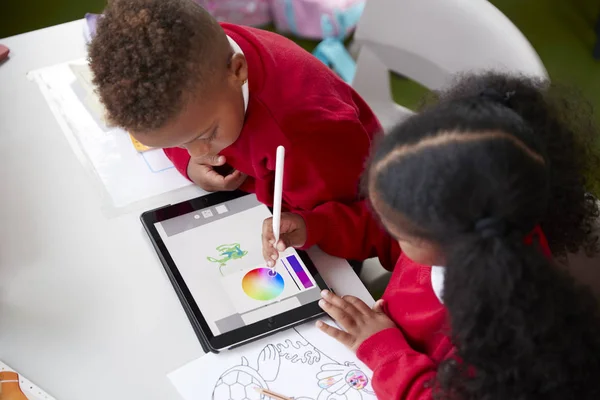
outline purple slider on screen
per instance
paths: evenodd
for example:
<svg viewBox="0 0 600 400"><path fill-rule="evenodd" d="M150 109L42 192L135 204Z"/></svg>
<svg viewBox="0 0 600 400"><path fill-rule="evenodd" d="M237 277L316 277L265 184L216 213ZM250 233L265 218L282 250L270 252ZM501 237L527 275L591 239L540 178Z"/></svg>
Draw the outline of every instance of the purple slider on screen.
<svg viewBox="0 0 600 400"><path fill-rule="evenodd" d="M290 256L286 257L286 259L296 274L301 283L304 287L306 289L310 288L314 286L312 282L300 264L295 254Z"/></svg>

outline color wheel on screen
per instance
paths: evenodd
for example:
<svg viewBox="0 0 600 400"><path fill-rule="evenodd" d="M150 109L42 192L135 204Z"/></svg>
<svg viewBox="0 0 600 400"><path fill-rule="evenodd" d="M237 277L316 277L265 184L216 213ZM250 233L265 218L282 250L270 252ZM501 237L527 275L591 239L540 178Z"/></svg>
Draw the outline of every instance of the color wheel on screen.
<svg viewBox="0 0 600 400"><path fill-rule="evenodd" d="M284 291L284 282L283 278L279 273L268 268L255 268L247 273L242 280L242 288L245 294L252 299L264 301L275 299L277 297Z"/></svg>

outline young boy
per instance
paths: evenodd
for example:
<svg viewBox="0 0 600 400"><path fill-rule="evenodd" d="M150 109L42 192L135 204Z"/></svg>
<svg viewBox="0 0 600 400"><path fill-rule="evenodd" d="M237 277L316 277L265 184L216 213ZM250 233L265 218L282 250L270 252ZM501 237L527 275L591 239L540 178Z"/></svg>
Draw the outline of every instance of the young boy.
<svg viewBox="0 0 600 400"><path fill-rule="evenodd" d="M97 27L97 33L89 48L89 59L100 98L107 111L109 121L124 128L144 145L162 148L180 172L205 190L212 191L240 189L255 193L260 201L272 205L276 148L282 144L286 149L286 159L283 197L285 209L296 211L306 220L341 203L348 204L359 200L358 182L373 139L381 128L374 114L356 92L319 61L292 42L276 34L251 28L218 23L203 9L191 0L112 0ZM317 235L308 231L304 247L315 245ZM325 252L336 239L327 237L318 241Z"/></svg>

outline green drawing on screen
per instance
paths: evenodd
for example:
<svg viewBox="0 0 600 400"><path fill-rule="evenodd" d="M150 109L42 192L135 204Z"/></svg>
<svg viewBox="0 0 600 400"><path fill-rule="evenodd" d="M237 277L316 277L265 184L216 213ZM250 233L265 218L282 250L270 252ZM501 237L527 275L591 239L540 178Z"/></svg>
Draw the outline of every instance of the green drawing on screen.
<svg viewBox="0 0 600 400"><path fill-rule="evenodd" d="M219 257L221 258L207 257L208 261L219 264L219 269L224 266L226 266L226 262L233 260L240 259L247 255L248 251L242 251L239 243L235 243L231 244L226 244L218 246L216 249L219 253Z"/></svg>

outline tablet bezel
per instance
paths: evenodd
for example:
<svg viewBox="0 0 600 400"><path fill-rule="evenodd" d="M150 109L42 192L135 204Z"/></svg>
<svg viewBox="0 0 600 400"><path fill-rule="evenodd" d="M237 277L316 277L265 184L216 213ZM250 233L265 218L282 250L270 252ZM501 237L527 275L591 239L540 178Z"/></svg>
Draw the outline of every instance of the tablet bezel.
<svg viewBox="0 0 600 400"><path fill-rule="evenodd" d="M214 206L245 196L255 196L241 191L217 192L183 202L144 212L140 218L155 248L163 266L170 277L175 290L184 306L196 333L203 336L198 339L208 345L211 351L216 352L244 343L319 316L324 313L318 305L318 300L299 307L243 327L215 336L210 328L199 307L186 284L167 248L156 228L155 224L166 220ZM306 252L300 250L296 250L320 289L327 289L325 282ZM272 212L271 208L267 208Z"/></svg>

